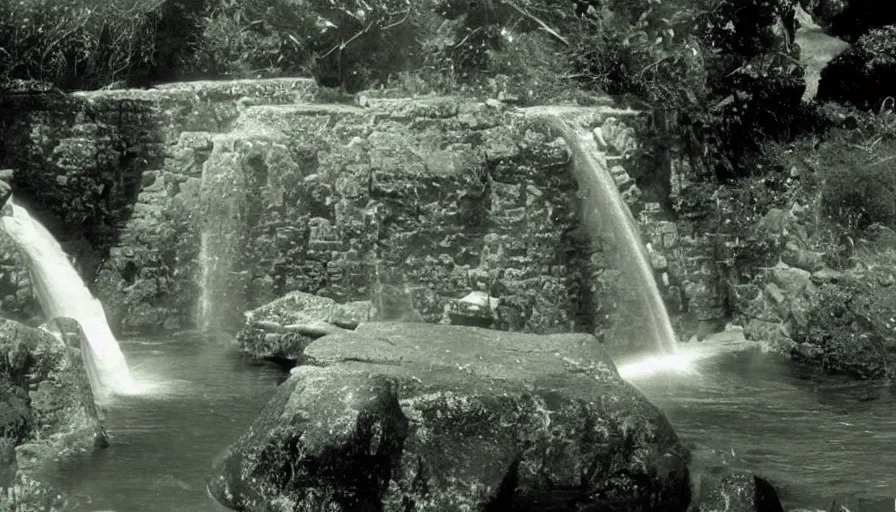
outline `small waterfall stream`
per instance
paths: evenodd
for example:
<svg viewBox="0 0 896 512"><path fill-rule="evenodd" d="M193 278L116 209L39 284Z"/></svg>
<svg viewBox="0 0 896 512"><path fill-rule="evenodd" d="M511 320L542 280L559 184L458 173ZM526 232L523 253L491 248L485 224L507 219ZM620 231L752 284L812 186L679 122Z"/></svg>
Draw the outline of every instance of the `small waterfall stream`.
<svg viewBox="0 0 896 512"><path fill-rule="evenodd" d="M0 217L2 228L28 256L33 290L42 308L47 321L60 317L73 318L79 322L88 342L87 346L82 348L95 397L99 400L104 400L112 394L127 394L134 389L134 382L127 364L116 339L112 333L106 319L102 304L91 293L52 234L39 222L33 218L27 209L10 198L12 214Z"/></svg>
<svg viewBox="0 0 896 512"><path fill-rule="evenodd" d="M657 355L668 358L673 366L679 366L684 362L675 357L677 350L677 338L670 321L667 310L659 291L648 255L639 233L637 224L600 156L595 140L591 133L566 121L559 115L550 116L552 126L557 129L571 151L573 160L573 171L581 192L585 194L586 208L594 210L584 212L583 217L595 238L605 234L610 235L620 254L616 262L625 277L637 291L645 315L644 322L650 332Z"/></svg>

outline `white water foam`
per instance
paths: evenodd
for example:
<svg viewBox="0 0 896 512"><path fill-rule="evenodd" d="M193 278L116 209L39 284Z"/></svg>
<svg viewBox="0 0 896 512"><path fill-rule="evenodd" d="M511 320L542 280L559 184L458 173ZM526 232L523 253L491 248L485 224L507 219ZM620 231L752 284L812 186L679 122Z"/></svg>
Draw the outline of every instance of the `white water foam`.
<svg viewBox="0 0 896 512"><path fill-rule="evenodd" d="M724 354L751 349L758 348L758 344L744 339L740 331L719 333L702 342L693 341L688 343L679 344L675 354L659 354L627 360L623 358L617 362L617 370L622 378L631 382L636 382L661 376L667 377L696 375L701 361Z"/></svg>

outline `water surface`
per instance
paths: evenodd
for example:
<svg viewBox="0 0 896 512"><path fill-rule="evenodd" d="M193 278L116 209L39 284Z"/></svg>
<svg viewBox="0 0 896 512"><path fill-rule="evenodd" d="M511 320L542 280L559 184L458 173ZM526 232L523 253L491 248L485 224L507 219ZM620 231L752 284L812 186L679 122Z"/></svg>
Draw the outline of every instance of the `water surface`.
<svg viewBox="0 0 896 512"><path fill-rule="evenodd" d="M896 397L890 388L828 377L798 370L789 360L741 348L709 356L702 355L694 362L695 373L681 375L633 374L629 378L656 404L665 411L682 440L691 447L698 462L714 451L731 465L763 475L775 483L786 506L826 509L833 496L853 493L896 498ZM249 427L286 374L270 365L254 365L236 354L229 341L186 334L166 339L122 341L122 347L136 379L151 389L145 396L120 397L107 409L107 425L112 445L55 471L53 477L73 501L72 511L163 512L226 511L206 495L205 484L213 459Z"/></svg>
<svg viewBox="0 0 896 512"><path fill-rule="evenodd" d="M833 497L855 493L886 498L896 498L896 400L892 388L819 375L798 368L790 361L754 349L717 355L697 363L698 375L676 376L656 375L632 380L657 406L663 409L681 439L691 446L698 460L714 451L735 467L750 470L771 480L777 487L785 506L827 509Z"/></svg>
<svg viewBox="0 0 896 512"><path fill-rule="evenodd" d="M214 458L245 431L287 375L274 366L254 364L237 354L229 340L189 333L162 339L124 340L121 345L136 381L149 390L142 396L117 397L106 409L106 425L110 438L110 446L55 470L51 478L70 497L71 511L162 512L199 512L228 510L215 503L207 494L205 484Z"/></svg>

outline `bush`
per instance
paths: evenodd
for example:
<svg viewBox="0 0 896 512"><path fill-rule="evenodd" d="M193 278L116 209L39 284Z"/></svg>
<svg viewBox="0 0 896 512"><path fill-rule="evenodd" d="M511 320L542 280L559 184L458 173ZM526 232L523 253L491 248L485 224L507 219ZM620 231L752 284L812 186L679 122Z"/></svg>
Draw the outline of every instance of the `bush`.
<svg viewBox="0 0 896 512"><path fill-rule="evenodd" d="M419 65L423 58L420 40L431 28L427 23L432 7L429 1L381 0L377 2L358 0L313 1L287 0L219 0L202 20L202 34L191 68L198 73L219 76L313 75L324 86L340 86L353 90L384 82L391 74Z"/></svg>
<svg viewBox="0 0 896 512"><path fill-rule="evenodd" d="M892 83L896 77L896 25L870 31L861 37L856 44L833 59L822 71L819 83L818 101L830 101L848 104L863 109L876 111L885 106L893 108L892 100L885 105L886 100L893 97Z"/></svg>
<svg viewBox="0 0 896 512"><path fill-rule="evenodd" d="M47 486L28 477L19 475L14 484L7 488L0 488L0 512L55 512L65 510L67 503L65 499Z"/></svg>
<svg viewBox="0 0 896 512"><path fill-rule="evenodd" d="M35 80L49 83L66 90L98 88L119 81L132 82L136 77L158 78L173 70L181 55L188 50L195 31L190 13L201 7L202 0L23 0L0 3L0 83L14 79Z"/></svg>
<svg viewBox="0 0 896 512"><path fill-rule="evenodd" d="M586 84L613 94L628 93L638 95L652 105L681 113L681 137L699 169L707 171L706 178L732 179L748 173L765 142L788 139L805 128L812 128L817 120L802 106L801 97L805 86L798 60L798 49L793 43L793 5L789 0L709 1L636 2L618 0L610 2L585 19L568 56Z"/></svg>
<svg viewBox="0 0 896 512"><path fill-rule="evenodd" d="M896 114L867 115L856 112L853 117L858 125L856 129L834 129L813 149L817 153L815 171L809 186L820 195L820 208L823 215L854 236L874 224L882 224L888 227L896 227L896 173L893 166L896 161Z"/></svg>
<svg viewBox="0 0 896 512"><path fill-rule="evenodd" d="M864 34L873 29L892 24L896 24L896 3L876 0L851 0L847 1L813 0L805 1L808 12L812 13L815 20L827 28L827 33L853 43Z"/></svg>
<svg viewBox="0 0 896 512"><path fill-rule="evenodd" d="M882 252L876 249L860 251L855 261L857 265L845 274L838 282L820 284L814 307L809 310L804 328L795 328L791 334L796 343L807 343L821 349L820 363L825 370L832 373L843 373L859 378L896 377L896 298L892 291L895 281L892 269L896 261L892 249Z"/></svg>
<svg viewBox="0 0 896 512"><path fill-rule="evenodd" d="M891 227L896 226L896 174L892 166L892 160L872 156L860 150L852 150L843 152L841 165L832 165L826 173L822 199L825 213L841 225L852 231L861 231L876 223ZM896 157L896 152L892 152L889 156ZM849 156L856 159L848 162Z"/></svg>

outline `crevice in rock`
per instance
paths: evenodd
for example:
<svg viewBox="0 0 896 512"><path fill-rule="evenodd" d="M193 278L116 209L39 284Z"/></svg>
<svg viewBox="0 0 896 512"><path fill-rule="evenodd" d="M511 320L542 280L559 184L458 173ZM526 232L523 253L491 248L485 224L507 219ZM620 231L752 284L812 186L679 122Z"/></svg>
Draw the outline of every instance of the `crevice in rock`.
<svg viewBox="0 0 896 512"><path fill-rule="evenodd" d="M483 512L501 512L516 511L515 504L515 497L519 483L519 467L522 459L518 457L512 463L508 469L502 480L494 499L484 507Z"/></svg>

